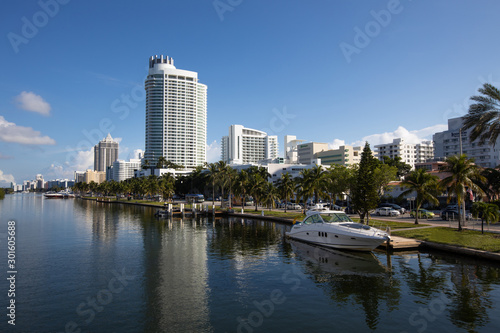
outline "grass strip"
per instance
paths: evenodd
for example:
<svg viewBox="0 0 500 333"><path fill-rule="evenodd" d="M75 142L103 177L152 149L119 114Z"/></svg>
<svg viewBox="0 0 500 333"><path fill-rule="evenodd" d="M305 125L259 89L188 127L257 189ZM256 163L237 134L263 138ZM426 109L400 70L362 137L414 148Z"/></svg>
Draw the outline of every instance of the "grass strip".
<svg viewBox="0 0 500 333"><path fill-rule="evenodd" d="M500 252L500 234L490 233L485 232L483 235L480 231L472 230L466 230L458 231L457 229L445 227L438 227L432 228L410 230L402 230L394 231L394 235L438 243L463 247L498 253Z"/></svg>

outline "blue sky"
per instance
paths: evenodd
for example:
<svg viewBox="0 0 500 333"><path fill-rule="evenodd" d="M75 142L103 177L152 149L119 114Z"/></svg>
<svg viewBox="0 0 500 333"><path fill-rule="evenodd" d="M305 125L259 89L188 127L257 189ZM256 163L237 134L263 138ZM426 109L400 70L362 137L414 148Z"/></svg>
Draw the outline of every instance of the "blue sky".
<svg viewBox="0 0 500 333"><path fill-rule="evenodd" d="M149 56L163 54L173 57L177 68L199 72L200 81L208 86L208 129L209 161L218 160L220 138L227 134L230 124L239 124L278 135L281 152L284 135L290 134L307 141L327 142L331 145L361 143L367 140L373 145L402 136L412 140L431 139L433 132L446 129L447 119L465 114L468 107L468 100L485 81L499 86L500 72L498 58L500 42L496 36L500 30L499 1L449 1L397 0L383 1L214 0L114 1L27 0L3 2L0 6L0 187L11 181L21 182L40 173L47 179L72 177L74 171L93 166L91 148L109 133L120 140L120 159L134 157L134 151L144 148L144 84Z"/></svg>

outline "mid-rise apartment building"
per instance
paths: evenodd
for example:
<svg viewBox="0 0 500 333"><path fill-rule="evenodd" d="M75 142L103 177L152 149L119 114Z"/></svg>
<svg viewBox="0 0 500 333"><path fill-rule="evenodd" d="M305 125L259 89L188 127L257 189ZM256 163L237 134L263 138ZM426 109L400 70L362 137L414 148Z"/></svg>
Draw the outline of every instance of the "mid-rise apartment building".
<svg viewBox="0 0 500 333"><path fill-rule="evenodd" d="M414 169L415 164L425 162L434 158L434 145L432 141L422 141L421 143L415 144L406 142L403 138L397 138L391 143L376 145L375 148L379 159L383 161L383 156L387 156L391 158L400 157L402 162L411 165Z"/></svg>
<svg viewBox="0 0 500 333"><path fill-rule="evenodd" d="M448 119L448 130L434 134L433 139L435 147L435 157L438 158L448 158L447 157L460 154L460 150L470 158L474 158L475 164L487 168L493 168L500 164L500 137L494 146L487 143L481 144L476 140L471 142L469 136L472 129L466 130L460 130L463 126L463 117L459 117Z"/></svg>
<svg viewBox="0 0 500 333"><path fill-rule="evenodd" d="M278 141L277 136L270 136L265 132L258 130L247 128L241 125L231 125L229 128L229 135L222 137L221 144L221 159L228 164L243 164L256 163L262 160L270 160L278 158Z"/></svg>

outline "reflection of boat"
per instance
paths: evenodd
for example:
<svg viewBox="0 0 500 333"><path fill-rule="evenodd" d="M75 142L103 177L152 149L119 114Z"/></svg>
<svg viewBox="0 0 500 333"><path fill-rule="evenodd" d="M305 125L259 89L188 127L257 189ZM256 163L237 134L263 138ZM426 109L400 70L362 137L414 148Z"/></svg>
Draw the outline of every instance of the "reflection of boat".
<svg viewBox="0 0 500 333"><path fill-rule="evenodd" d="M56 193L55 191L50 191L45 193L44 196L47 198L74 198L75 196L73 192L68 190L63 190Z"/></svg>
<svg viewBox="0 0 500 333"><path fill-rule="evenodd" d="M321 247L316 246L305 243L299 241L291 240L290 243L295 254L304 260L316 264L323 272L347 275L378 275L386 271L385 267L380 262L372 253L360 252L352 252Z"/></svg>
<svg viewBox="0 0 500 333"><path fill-rule="evenodd" d="M286 233L288 237L328 247L361 251L370 251L374 249L385 241L391 239L385 231L362 224L354 222L343 212L337 211L323 210L325 211L308 211L306 217L303 221L295 223L290 231Z"/></svg>

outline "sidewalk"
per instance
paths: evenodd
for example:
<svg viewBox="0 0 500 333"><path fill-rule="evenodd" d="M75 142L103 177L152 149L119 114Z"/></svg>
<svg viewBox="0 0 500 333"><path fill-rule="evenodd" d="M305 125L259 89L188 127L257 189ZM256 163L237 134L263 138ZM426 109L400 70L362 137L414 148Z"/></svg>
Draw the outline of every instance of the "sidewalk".
<svg viewBox="0 0 500 333"><path fill-rule="evenodd" d="M450 221L442 220L440 216L436 215L433 219L419 219L419 224L426 224L430 225L434 227L449 227L458 229L458 221ZM372 215L370 219L393 221L401 222L414 223L414 218L410 217L408 213L404 215L399 217L384 217ZM474 220L466 220L462 227L464 229L476 230L481 231L481 220L472 219ZM484 231L487 232L500 233L500 223L488 224L484 221ZM419 227L417 224L415 227Z"/></svg>

